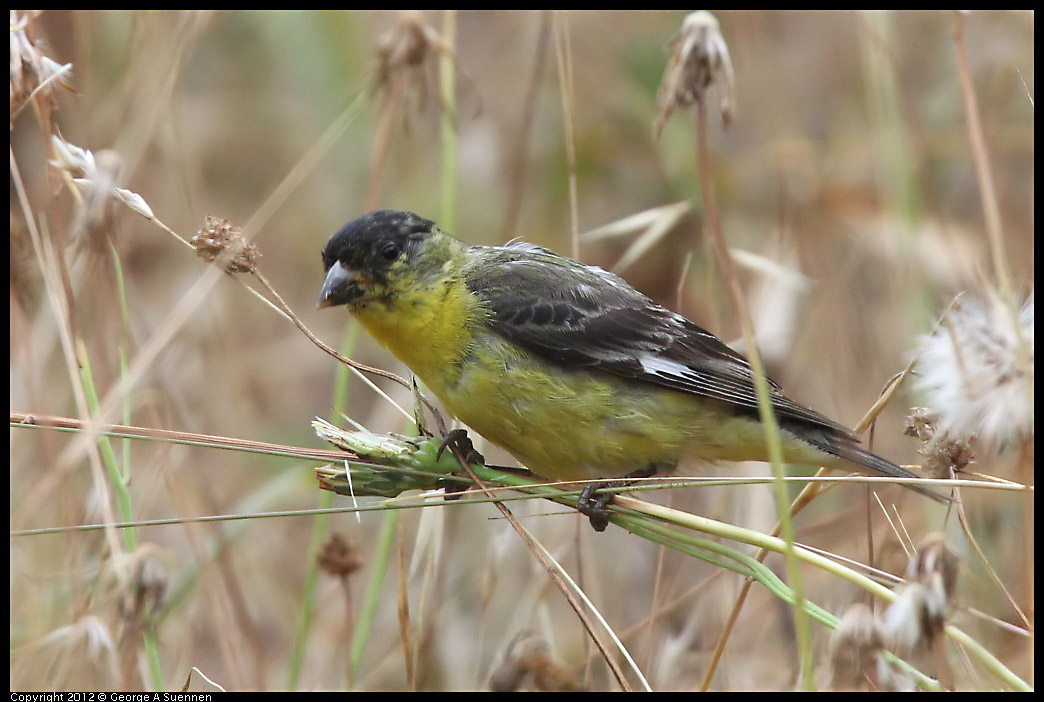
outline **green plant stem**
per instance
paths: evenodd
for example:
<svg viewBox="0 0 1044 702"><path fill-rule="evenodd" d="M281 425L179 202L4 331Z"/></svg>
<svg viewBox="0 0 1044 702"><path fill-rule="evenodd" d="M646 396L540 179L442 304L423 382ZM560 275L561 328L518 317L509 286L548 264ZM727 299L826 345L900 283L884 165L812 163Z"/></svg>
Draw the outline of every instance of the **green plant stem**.
<svg viewBox="0 0 1044 702"><path fill-rule="evenodd" d="M298 685L310 634L317 597L319 578L318 556L328 533L329 513L320 512L314 521L305 564L306 570L301 609L298 620L287 679L287 689L296 690ZM346 411L351 374L348 366L338 363L335 377L332 416L339 417ZM343 354L350 357L358 342L359 334L359 325L353 322L349 324L341 348ZM333 493L322 490L317 507L320 511L328 509L333 505Z"/></svg>
<svg viewBox="0 0 1044 702"><path fill-rule="evenodd" d="M696 103L696 124L699 180L710 231L723 276L728 285L745 340L757 397L759 416L763 426L767 451L774 478L774 494L783 537L788 546L784 553L788 580L794 593L795 626L803 688L808 692L814 688L811 636L808 620L802 605L804 594L799 566L793 551L794 532L784 478L781 440L771 401L767 377L757 344L751 319L735 273L721 227L711 183L706 111L703 100ZM709 670L704 683L709 683L711 673Z"/></svg>
<svg viewBox="0 0 1044 702"><path fill-rule="evenodd" d="M352 638L348 670L349 680L355 679L367 645L383 592L382 587L395 546L399 514L398 510L392 510L386 513L376 548L374 552L373 571L365 596L357 627Z"/></svg>
<svg viewBox="0 0 1044 702"><path fill-rule="evenodd" d="M133 521L132 498L128 487L131 479L129 461L125 465L125 469L121 470L109 437L102 435L97 439L103 461L109 474L122 521ZM143 641L154 691L163 691L165 687L156 639L153 634L153 622L145 621L142 629ZM97 416L99 411L99 401L86 348L81 340L77 340L76 345L77 356L81 371L81 378L91 416ZM133 553L137 548L137 531L133 527L123 530L124 544L129 553ZM128 386L124 385L124 416L128 421L126 390ZM131 577L124 582L128 586L132 586ZM121 365L123 372L121 378L125 377L125 365Z"/></svg>

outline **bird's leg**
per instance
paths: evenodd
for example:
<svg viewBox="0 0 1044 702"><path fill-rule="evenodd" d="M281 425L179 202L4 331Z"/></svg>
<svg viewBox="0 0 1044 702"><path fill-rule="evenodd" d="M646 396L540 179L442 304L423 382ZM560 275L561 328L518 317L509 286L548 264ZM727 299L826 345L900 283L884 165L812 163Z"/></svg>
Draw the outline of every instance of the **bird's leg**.
<svg viewBox="0 0 1044 702"><path fill-rule="evenodd" d="M589 518L592 527L599 532L604 531L609 523L609 515L607 507L614 497L614 489L628 486L637 478L651 477L657 473L658 466L653 465L632 473L619 480L600 483L592 483L585 486L578 500L576 509Z"/></svg>
<svg viewBox="0 0 1044 702"><path fill-rule="evenodd" d="M443 452L448 448L457 449L468 464L474 464L485 465L485 460L482 454L475 449L465 429L459 428L447 432L443 438L436 455L437 460L441 459ZM456 482L451 482L444 485L445 490L444 499L449 500L458 499L463 492L469 487Z"/></svg>

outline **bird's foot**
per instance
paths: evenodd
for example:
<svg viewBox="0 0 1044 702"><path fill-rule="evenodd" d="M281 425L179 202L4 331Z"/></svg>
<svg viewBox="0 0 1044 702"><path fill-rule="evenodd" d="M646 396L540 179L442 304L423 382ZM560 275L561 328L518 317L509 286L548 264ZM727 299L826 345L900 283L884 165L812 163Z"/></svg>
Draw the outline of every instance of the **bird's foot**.
<svg viewBox="0 0 1044 702"><path fill-rule="evenodd" d="M585 486L578 499L577 506L578 511L589 518L592 528L598 532L605 531L609 522L609 513L607 507L613 498L614 494L611 489L626 486L628 481L612 481L607 483L589 484ZM602 492L607 487L610 491Z"/></svg>
<svg viewBox="0 0 1044 702"><path fill-rule="evenodd" d="M474 464L485 465L485 460L482 454L476 450L465 429L459 428L446 433L436 453L436 459L439 460L446 449L456 449L468 464ZM470 486L453 481L444 485L444 499L448 501L458 499Z"/></svg>
<svg viewBox="0 0 1044 702"><path fill-rule="evenodd" d="M437 451L436 456L437 460L441 459L443 452L448 448L453 449L457 449L464 458L467 463L474 464L485 465L485 460L482 454L476 450L465 429L459 428L448 431L445 435Z"/></svg>
<svg viewBox="0 0 1044 702"><path fill-rule="evenodd" d="M586 485L578 498L577 510L589 518L592 527L596 531L601 532L605 530L609 522L609 516L608 505L612 502L616 489L629 486L633 483L633 479L649 477L657 472L656 467L650 467L630 474L619 480Z"/></svg>

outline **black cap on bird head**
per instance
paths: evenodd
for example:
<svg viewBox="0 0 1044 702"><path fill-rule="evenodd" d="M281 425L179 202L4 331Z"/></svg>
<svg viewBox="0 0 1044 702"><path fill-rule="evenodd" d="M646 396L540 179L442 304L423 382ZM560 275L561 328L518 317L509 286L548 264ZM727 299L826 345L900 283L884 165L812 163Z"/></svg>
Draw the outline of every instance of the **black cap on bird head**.
<svg viewBox="0 0 1044 702"><path fill-rule="evenodd" d="M383 279L385 271L416 243L431 233L434 223L413 213L394 210L378 210L363 215L349 222L330 238L322 254L326 278L318 302L320 308L350 303L358 299L364 292L360 284L360 275L370 281Z"/></svg>

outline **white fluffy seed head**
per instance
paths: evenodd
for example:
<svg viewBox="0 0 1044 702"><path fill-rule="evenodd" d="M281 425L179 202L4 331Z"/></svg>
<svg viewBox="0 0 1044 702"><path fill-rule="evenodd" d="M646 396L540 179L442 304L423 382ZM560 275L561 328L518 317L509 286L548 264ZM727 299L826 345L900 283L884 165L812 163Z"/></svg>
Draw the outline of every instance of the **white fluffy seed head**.
<svg viewBox="0 0 1044 702"><path fill-rule="evenodd" d="M1033 440L1034 323L1032 290L1014 316L997 291L986 289L978 296L967 296L949 313L934 333L924 338L918 369L918 388L928 397L931 408L939 414L940 428L954 436L978 436L978 448L998 451Z"/></svg>

